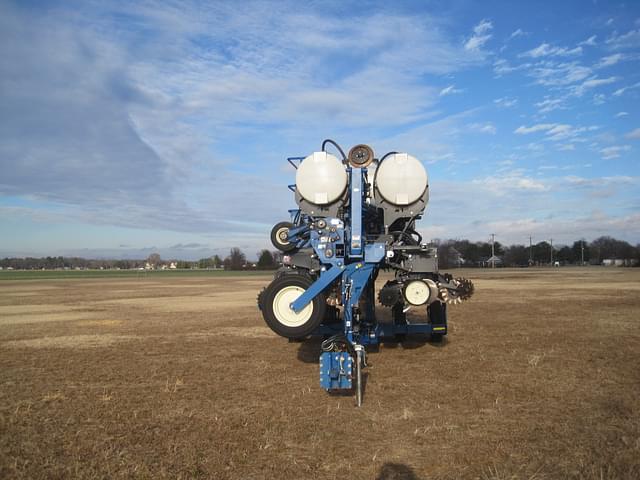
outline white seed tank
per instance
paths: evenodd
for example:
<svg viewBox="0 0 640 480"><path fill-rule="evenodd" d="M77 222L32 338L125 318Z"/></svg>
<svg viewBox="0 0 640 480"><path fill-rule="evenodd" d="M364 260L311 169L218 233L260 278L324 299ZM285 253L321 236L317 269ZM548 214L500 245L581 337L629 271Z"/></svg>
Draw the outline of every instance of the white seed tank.
<svg viewBox="0 0 640 480"><path fill-rule="evenodd" d="M394 153L385 158L378 166L375 173L375 184L380 195L388 202L394 205L401 206L412 204L422 197L428 187L428 176L425 168L418 159L405 153Z"/></svg>
<svg viewBox="0 0 640 480"><path fill-rule="evenodd" d="M343 163L338 160L336 156L323 152L316 152L306 157L299 166L296 172L296 189L303 198L309 202L318 205L327 205L339 199L345 191L348 181L348 177Z"/></svg>

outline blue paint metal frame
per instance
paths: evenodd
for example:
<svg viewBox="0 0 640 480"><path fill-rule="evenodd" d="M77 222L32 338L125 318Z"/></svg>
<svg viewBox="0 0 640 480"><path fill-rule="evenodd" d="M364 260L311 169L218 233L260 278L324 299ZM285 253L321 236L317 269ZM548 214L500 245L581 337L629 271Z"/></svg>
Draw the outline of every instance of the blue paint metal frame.
<svg viewBox="0 0 640 480"><path fill-rule="evenodd" d="M353 259L358 259L362 258L363 246L364 241L362 227L363 184L363 176L367 169L359 169L349 168L350 186L350 214L349 243L350 247L349 252L349 257Z"/></svg>
<svg viewBox="0 0 640 480"><path fill-rule="evenodd" d="M292 311L299 313L318 295L334 283L340 277L340 287L342 310L342 324L321 324L312 335L317 336L330 336L342 334L353 349L363 345L375 345L387 338L394 338L398 335L408 335L441 333L446 334L446 325L433 325L429 323L408 324L378 323L375 316L375 295L374 280L386 255L386 243L366 243L363 226L365 203L364 178L367 173L367 168L348 167L348 174L350 195L344 224L339 218L324 218L328 226L321 230L311 229L306 224L290 229L288 239L298 247L311 246L322 267L319 277L306 291L291 304ZM351 350L323 352L320 357L320 382L322 387L329 390L353 389L355 358ZM297 168L295 161L301 161L304 157L290 157L288 162ZM300 214L300 210L290 210L292 219ZM308 239L301 237L309 232ZM364 312L359 306L364 303ZM360 302L364 294L366 301Z"/></svg>
<svg viewBox="0 0 640 480"><path fill-rule="evenodd" d="M320 357L319 365L320 369L320 383L322 388L329 390L351 389L353 385L352 383L353 373L353 360L350 354L345 351L340 352L323 352Z"/></svg>
<svg viewBox="0 0 640 480"><path fill-rule="evenodd" d="M308 303L309 303L326 288L342 273L343 267L335 266L321 273L320 278L313 283L306 291L291 304L291 308L294 312L298 313L304 309Z"/></svg>

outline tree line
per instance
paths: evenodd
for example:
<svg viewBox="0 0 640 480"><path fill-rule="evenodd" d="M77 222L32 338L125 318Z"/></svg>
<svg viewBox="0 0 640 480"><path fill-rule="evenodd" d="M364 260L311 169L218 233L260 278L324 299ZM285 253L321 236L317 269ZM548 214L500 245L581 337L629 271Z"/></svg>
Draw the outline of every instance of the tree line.
<svg viewBox="0 0 640 480"><path fill-rule="evenodd" d="M585 239L576 240L570 245L553 245L549 242L543 241L529 245L517 244L506 246L497 241L493 244L493 252L496 257L495 261L501 265L514 267L534 265L548 265L557 262L562 265L575 265L586 264L599 265L608 260L630 260L640 263L640 244L633 246L626 241L618 240L609 236L602 236L588 243ZM452 268L460 266L471 267L478 267L487 266L491 263L492 249L492 242L471 242L467 240L448 240L434 240L438 253L438 260L440 268Z"/></svg>
<svg viewBox="0 0 640 480"><path fill-rule="evenodd" d="M5 269L27 270L84 269L120 269L125 270L150 268L154 269L165 268L189 269L266 270L278 268L281 260L280 252L272 252L266 249L261 250L257 255L258 261L250 262L240 248L235 247L230 250L229 255L223 258L217 255L192 261L172 259L164 261L158 253L152 253L145 259L88 259L80 257L49 256L45 257L6 258L0 259L0 268Z"/></svg>
<svg viewBox="0 0 640 480"><path fill-rule="evenodd" d="M281 261L281 253L264 249L257 253L257 261L248 261L245 253L239 247L233 247L225 258L215 255L194 261L178 260L163 260L158 253L151 254L146 259L128 260L106 259L88 259L77 257L50 256L38 258L33 257L0 259L0 267L4 269L115 269L166 268L171 264L178 269L268 270L277 268ZM607 236L602 236L590 242L583 240L576 240L570 245L552 246L550 242L543 241L530 245L517 244L506 246L497 241L493 245L493 252L501 266L510 266L547 265L557 262L564 265L572 265L589 264L600 265L606 260L633 260L640 264L640 244L633 246L627 242ZM488 266L492 253L492 242L474 242L456 239L440 240L435 239L432 244L437 248L439 268L472 267Z"/></svg>

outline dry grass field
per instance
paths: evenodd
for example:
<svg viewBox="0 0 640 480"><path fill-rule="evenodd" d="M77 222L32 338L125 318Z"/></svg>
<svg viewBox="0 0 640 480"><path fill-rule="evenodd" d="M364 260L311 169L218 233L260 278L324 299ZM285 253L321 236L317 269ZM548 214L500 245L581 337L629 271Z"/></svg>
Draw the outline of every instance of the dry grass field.
<svg viewBox="0 0 640 480"><path fill-rule="evenodd" d="M364 479L449 479L640 478L640 269L562 268L455 272L475 280L476 294L470 302L449 309L450 336L441 346L420 340L386 345L370 355L364 408L356 409L352 397L327 395L318 385L318 342L289 343L266 328L254 300L271 276L118 278L0 281L0 478L65 478Z"/></svg>

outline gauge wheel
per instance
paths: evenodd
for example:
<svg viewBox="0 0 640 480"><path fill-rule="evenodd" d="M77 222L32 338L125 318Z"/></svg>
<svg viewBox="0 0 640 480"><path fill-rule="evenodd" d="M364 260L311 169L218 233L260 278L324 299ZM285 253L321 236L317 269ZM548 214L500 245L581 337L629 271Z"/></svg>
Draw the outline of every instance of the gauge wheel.
<svg viewBox="0 0 640 480"><path fill-rule="evenodd" d="M265 322L275 333L286 338L298 339L309 335L321 324L326 312L326 297L324 293L318 295L299 313L294 312L289 306L313 284L312 278L302 275L286 275L274 280L266 289L262 298L262 311Z"/></svg>
<svg viewBox="0 0 640 480"><path fill-rule="evenodd" d="M288 237L289 231L295 226L289 222L280 222L273 227L271 231L271 241L274 246L279 250L285 252L293 251L296 247L296 245L288 241Z"/></svg>

